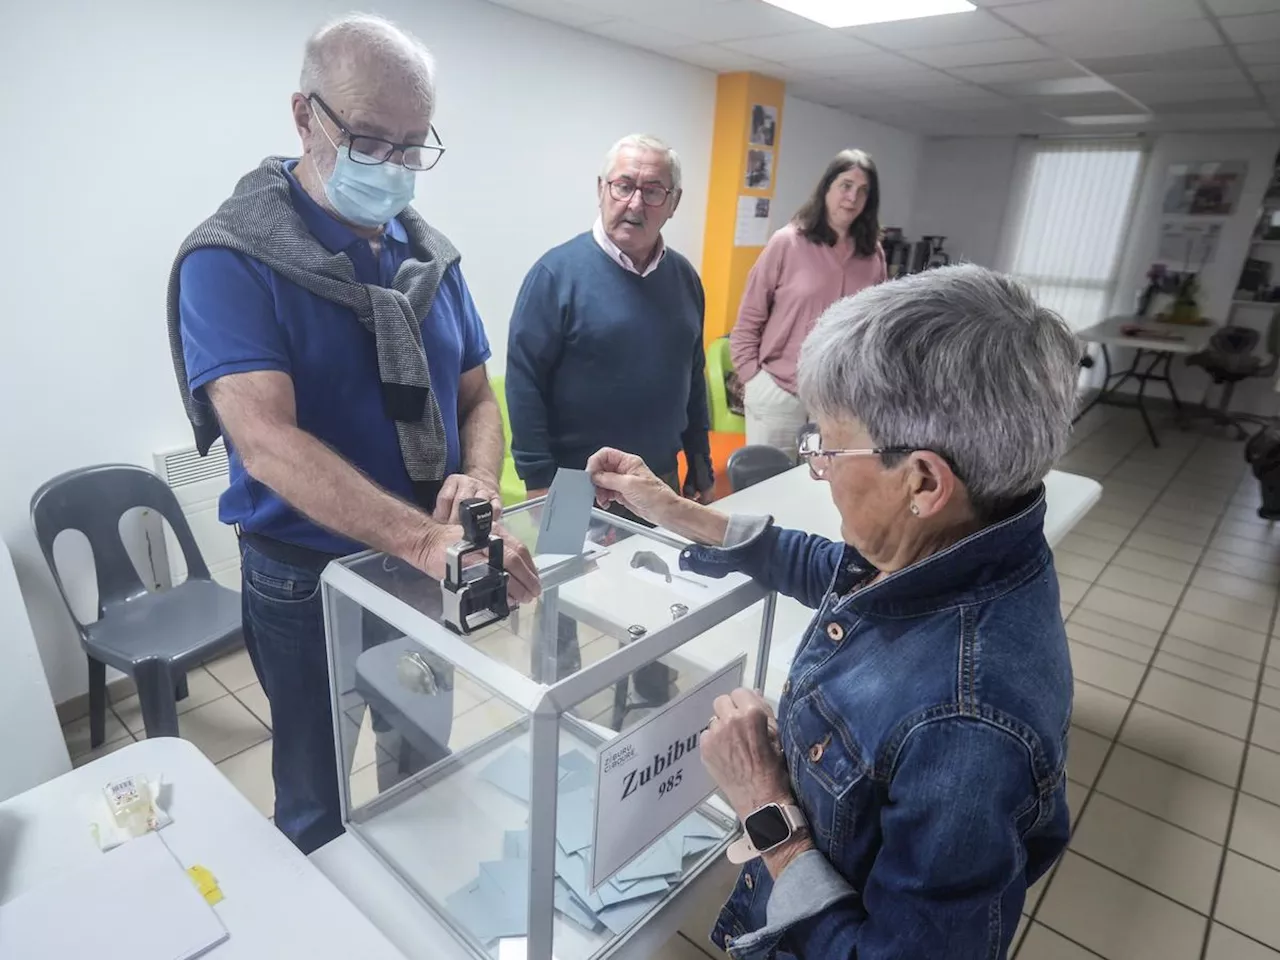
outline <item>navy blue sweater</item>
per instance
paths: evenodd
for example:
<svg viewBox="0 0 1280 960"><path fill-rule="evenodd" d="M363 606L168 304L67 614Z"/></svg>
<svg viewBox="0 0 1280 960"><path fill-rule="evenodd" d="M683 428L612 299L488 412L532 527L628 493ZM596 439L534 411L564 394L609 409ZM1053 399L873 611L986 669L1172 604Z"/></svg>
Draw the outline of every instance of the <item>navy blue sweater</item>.
<svg viewBox="0 0 1280 960"><path fill-rule="evenodd" d="M558 467L583 469L589 456L605 445L640 455L658 475L675 474L677 453L683 448L696 468L698 490L711 486L703 342L704 292L698 275L687 259L669 248L657 269L646 278L629 272L610 259L589 231L548 252L531 269L517 298L509 330L506 389L512 433L512 449L518 472L530 489L548 488Z"/></svg>

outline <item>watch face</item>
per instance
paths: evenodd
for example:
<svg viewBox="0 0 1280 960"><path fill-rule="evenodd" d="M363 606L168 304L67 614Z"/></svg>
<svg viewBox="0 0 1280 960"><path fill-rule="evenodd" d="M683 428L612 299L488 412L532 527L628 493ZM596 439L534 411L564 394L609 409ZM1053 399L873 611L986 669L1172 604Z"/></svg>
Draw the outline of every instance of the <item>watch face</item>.
<svg viewBox="0 0 1280 960"><path fill-rule="evenodd" d="M775 805L769 805L749 815L744 824L747 833L755 850L766 851L786 841L790 836L791 832L781 810Z"/></svg>

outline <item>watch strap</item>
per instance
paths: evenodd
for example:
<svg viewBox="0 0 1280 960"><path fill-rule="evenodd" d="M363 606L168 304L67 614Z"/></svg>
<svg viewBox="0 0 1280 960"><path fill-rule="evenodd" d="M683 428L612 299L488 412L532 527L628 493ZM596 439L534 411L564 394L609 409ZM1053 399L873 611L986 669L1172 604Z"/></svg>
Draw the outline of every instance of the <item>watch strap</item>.
<svg viewBox="0 0 1280 960"><path fill-rule="evenodd" d="M744 823L742 833L727 849L726 856L729 862L740 865L746 863L776 847L771 847L766 850L757 850L751 840ZM808 825L803 812L796 804L768 804L779 809L788 828L788 835L775 846L780 846L794 837L797 832L807 829Z"/></svg>

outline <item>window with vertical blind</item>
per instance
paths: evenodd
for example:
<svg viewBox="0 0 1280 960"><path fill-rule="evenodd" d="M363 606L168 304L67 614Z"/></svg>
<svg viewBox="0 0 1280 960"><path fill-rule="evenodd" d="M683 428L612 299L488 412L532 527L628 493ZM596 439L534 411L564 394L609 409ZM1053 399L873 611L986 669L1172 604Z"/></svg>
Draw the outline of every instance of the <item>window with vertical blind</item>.
<svg viewBox="0 0 1280 960"><path fill-rule="evenodd" d="M1039 303L1061 314L1076 331L1105 319L1115 287L1118 269L1146 154L1142 141L1130 139L1098 141L1028 141L1020 151L1015 192L1005 232L1003 268L1029 286Z"/></svg>

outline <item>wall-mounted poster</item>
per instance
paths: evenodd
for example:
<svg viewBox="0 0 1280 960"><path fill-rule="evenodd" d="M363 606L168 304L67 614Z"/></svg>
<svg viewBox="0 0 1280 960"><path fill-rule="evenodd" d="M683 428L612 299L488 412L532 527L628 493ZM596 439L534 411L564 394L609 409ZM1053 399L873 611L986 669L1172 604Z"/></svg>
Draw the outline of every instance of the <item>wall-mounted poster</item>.
<svg viewBox="0 0 1280 960"><path fill-rule="evenodd" d="M750 136L749 142L753 145L774 146L777 126L777 108L773 106L756 104L752 108L752 114Z"/></svg>
<svg viewBox="0 0 1280 960"><path fill-rule="evenodd" d="M739 197L734 242L735 247L763 247L768 241L769 233L770 199L745 195Z"/></svg>
<svg viewBox="0 0 1280 960"><path fill-rule="evenodd" d="M1171 164L1167 175L1163 211L1167 214L1220 216L1229 216L1235 211L1248 169L1247 161L1235 160Z"/></svg>
<svg viewBox="0 0 1280 960"><path fill-rule="evenodd" d="M752 190L769 190L772 184L773 151L761 149L749 149L748 154L745 181L745 188Z"/></svg>
<svg viewBox="0 0 1280 960"><path fill-rule="evenodd" d="M1161 232L1157 260L1164 263L1172 270L1197 272L1214 260L1222 228L1221 222L1206 222L1164 221L1161 225Z"/></svg>

